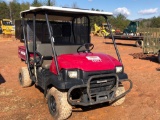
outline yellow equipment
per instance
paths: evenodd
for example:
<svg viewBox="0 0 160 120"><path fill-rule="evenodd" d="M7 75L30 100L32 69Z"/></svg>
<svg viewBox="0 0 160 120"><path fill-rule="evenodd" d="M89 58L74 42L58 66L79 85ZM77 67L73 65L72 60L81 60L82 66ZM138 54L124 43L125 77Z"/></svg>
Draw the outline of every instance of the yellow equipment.
<svg viewBox="0 0 160 120"><path fill-rule="evenodd" d="M93 34L98 36L103 37L107 36L111 33L107 32L110 31L108 29L108 25L106 23L102 23L102 26L101 27L99 26L95 23L94 26L94 30ZM115 32L114 28L113 30L112 28L112 32Z"/></svg>
<svg viewBox="0 0 160 120"><path fill-rule="evenodd" d="M13 25L11 20L9 19L1 19L0 22L0 26L2 34L9 35L14 35L15 33L15 26Z"/></svg>

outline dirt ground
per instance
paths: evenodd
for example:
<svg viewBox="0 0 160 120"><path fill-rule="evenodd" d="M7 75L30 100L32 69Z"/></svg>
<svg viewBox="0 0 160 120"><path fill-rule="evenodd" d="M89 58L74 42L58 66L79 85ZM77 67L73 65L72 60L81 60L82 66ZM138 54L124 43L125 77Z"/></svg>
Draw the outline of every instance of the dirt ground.
<svg viewBox="0 0 160 120"><path fill-rule="evenodd" d="M160 67L155 56L146 56L137 60L133 57L133 53L138 54L142 54L142 49L134 46L135 41L123 40L116 40L120 55L125 68L125 72L126 72L133 83L133 88L130 93L126 95L126 99L124 103L120 106L115 107L104 105L98 105L96 108L84 111L78 108L74 109L72 115L68 120L160 120L160 96L159 92L160 90L160 73L159 69ZM24 44L19 42L19 41L14 39L14 37L5 39L0 36L0 120L53 120L48 110L48 107L45 101L42 93L34 86L27 88L22 88L19 84L18 80L18 76L19 68L26 65L18 58L17 51L17 47ZM101 52L115 56L115 51L113 46L111 40L98 37L92 37L92 43L95 45L94 52Z"/></svg>

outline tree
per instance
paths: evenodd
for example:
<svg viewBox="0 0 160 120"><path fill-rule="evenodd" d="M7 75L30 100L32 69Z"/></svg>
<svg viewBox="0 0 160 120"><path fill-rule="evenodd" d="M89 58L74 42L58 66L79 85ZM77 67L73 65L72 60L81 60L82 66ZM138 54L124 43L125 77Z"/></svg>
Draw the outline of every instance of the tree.
<svg viewBox="0 0 160 120"><path fill-rule="evenodd" d="M29 9L30 5L30 3L28 2L22 2L21 5L21 11L23 11Z"/></svg>
<svg viewBox="0 0 160 120"><path fill-rule="evenodd" d="M112 18L112 20L111 24L114 25L115 30L116 29L120 29L122 31L127 27L130 21L126 19L126 17L124 15L120 14L118 15L117 16L117 17Z"/></svg>
<svg viewBox="0 0 160 120"><path fill-rule="evenodd" d="M10 18L13 22L15 19L19 19L20 18L20 14L21 8L20 3L19 3L15 0L13 0L13 1L9 3L10 14Z"/></svg>
<svg viewBox="0 0 160 120"><path fill-rule="evenodd" d="M45 0L43 3L42 1L43 5L51 6L55 6L56 4L56 0Z"/></svg>
<svg viewBox="0 0 160 120"><path fill-rule="evenodd" d="M34 0L32 4L32 6L38 7L43 5L39 2L37 1L39 0Z"/></svg>
<svg viewBox="0 0 160 120"><path fill-rule="evenodd" d="M151 20L151 27L158 28L160 28L160 17L155 18L157 17L153 17Z"/></svg>
<svg viewBox="0 0 160 120"><path fill-rule="evenodd" d="M9 20L10 17L8 4L7 6L6 2L2 1L1 3L0 1L0 9L1 7L0 12L0 19L8 18Z"/></svg>
<svg viewBox="0 0 160 120"><path fill-rule="evenodd" d="M71 7L74 8L78 8L78 6L76 2L74 2Z"/></svg>
<svg viewBox="0 0 160 120"><path fill-rule="evenodd" d="M106 22L104 18L105 17L99 16L100 17L95 16L91 16L90 19L90 24L92 31L94 29L94 25L95 23L99 26L103 25L101 24L105 22ZM91 10L96 11L101 11L98 9L95 10L93 7Z"/></svg>

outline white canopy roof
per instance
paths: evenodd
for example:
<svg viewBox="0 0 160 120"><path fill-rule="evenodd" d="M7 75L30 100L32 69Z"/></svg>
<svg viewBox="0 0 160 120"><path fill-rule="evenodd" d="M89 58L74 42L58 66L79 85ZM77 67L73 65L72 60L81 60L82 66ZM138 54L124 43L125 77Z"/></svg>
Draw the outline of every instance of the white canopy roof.
<svg viewBox="0 0 160 120"><path fill-rule="evenodd" d="M66 8L61 7L49 6L43 6L39 7L30 7L30 9L28 10L23 11L20 13L21 17L28 18L32 18L34 13L36 13L41 14L41 15L45 13L45 12L50 15L54 15L61 16L72 17L76 15L78 16L79 15L95 16L99 16L100 15L109 16L114 15L110 12L98 11L88 10L82 9Z"/></svg>

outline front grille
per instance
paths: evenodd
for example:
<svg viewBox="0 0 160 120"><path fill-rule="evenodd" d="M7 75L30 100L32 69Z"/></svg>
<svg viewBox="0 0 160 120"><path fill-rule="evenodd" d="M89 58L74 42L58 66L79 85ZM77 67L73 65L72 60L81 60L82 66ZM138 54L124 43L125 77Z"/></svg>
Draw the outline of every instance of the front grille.
<svg viewBox="0 0 160 120"><path fill-rule="evenodd" d="M109 70L105 71L98 71L90 72L80 71L80 76L82 80L83 78L84 83L87 83L89 78L93 76L98 75L110 74L114 74L115 72L115 70Z"/></svg>
<svg viewBox="0 0 160 120"><path fill-rule="evenodd" d="M116 84L116 80L115 76L105 76L107 77L97 78L93 78L90 82L90 92L91 94L95 94L101 92L107 91L111 91L111 90Z"/></svg>

